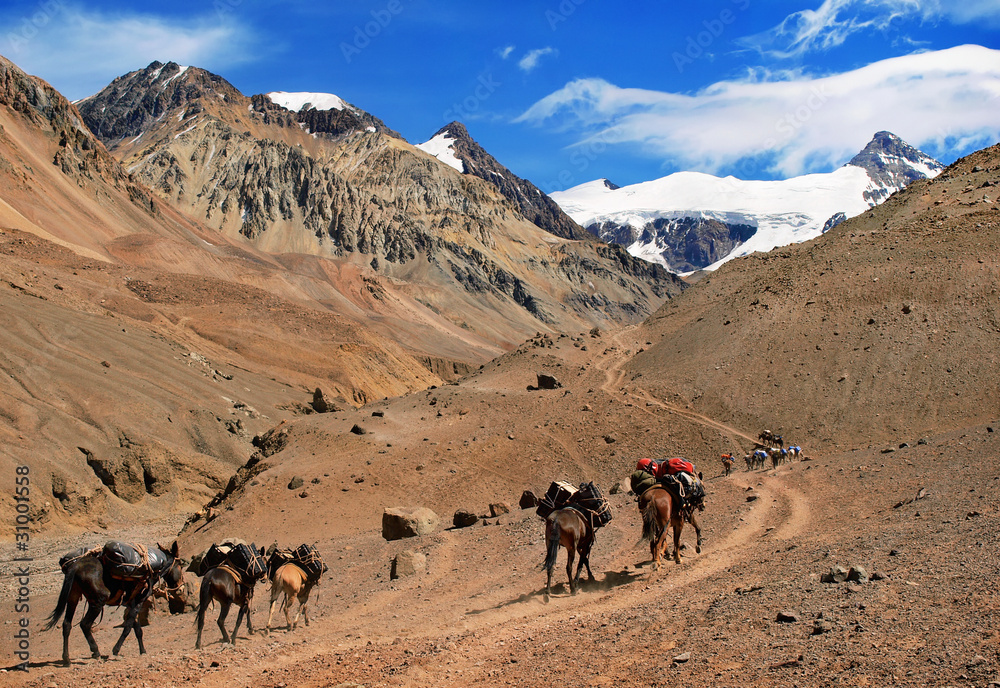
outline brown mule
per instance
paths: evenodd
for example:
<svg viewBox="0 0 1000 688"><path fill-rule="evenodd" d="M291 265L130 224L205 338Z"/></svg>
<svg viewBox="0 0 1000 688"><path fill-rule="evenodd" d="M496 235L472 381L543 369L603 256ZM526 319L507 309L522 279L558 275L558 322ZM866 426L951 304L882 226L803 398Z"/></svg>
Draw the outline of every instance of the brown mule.
<svg viewBox="0 0 1000 688"><path fill-rule="evenodd" d="M265 631L266 635L270 633L272 619L279 597L284 596L282 604L288 631L292 630L297 625L299 614L303 616L305 625L309 626L308 601L312 589L319 581L310 581L307 575L300 567L293 563L287 563L280 566L271 577L270 600L270 609ZM294 620L289 617L292 604L296 598L299 602L299 608L296 613Z"/></svg>
<svg viewBox="0 0 1000 688"><path fill-rule="evenodd" d="M567 551L567 564L566 568L571 594L576 594L582 569L585 565L590 581L596 580L589 565L589 557L594 541L594 530L579 510L572 508L564 508L553 512L546 518L546 542L547 554L543 567L548 572L545 591L545 601L549 602L552 574L557 558L560 546L565 547ZM581 556L574 576L572 570L573 564L577 553Z"/></svg>
<svg viewBox="0 0 1000 688"><path fill-rule="evenodd" d="M245 616L248 634L253 634L250 610L254 587L258 579L242 580L237 572L227 566L220 566L211 569L203 576L200 591L200 600L197 616L197 628L196 649L200 649L206 611L213 601L218 600L220 604L220 613L217 623L222 634L222 642L235 645L239 626ZM239 611L234 629L231 637L227 632L224 624L231 607L235 602L239 607ZM263 547L260 554L263 556Z"/></svg>
<svg viewBox="0 0 1000 688"><path fill-rule="evenodd" d="M668 524L672 529L674 546L673 558L676 563L680 564L680 538L684 521L684 515L678 498L665 488L657 486L649 489L640 497L640 506L643 522L642 539L649 542L654 572L659 568L660 562L667 545L666 537ZM700 553L700 535L698 549Z"/></svg>
<svg viewBox="0 0 1000 688"><path fill-rule="evenodd" d="M178 555L178 545L175 541L169 550L157 545L163 555L162 566L143 577L121 579L112 576L99 557L85 554L71 558L63 557L65 577L56 608L49 616L43 630L50 630L63 615L63 665L70 666L69 638L75 611L81 599L86 598L88 604L87 609L80 623L80 627L90 647L92 658L97 659L102 657L92 631L93 626L106 605L125 606L123 630L112 651L114 655L118 655L128 635L134 631L141 655L146 652L143 640L143 630L137 619L140 609L158 580L163 579L184 602L184 578Z"/></svg>

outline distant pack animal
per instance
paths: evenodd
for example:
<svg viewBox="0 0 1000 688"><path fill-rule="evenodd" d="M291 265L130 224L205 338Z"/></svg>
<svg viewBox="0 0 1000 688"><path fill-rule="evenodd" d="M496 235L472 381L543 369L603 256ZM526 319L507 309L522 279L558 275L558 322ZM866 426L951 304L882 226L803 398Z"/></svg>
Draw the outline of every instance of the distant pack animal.
<svg viewBox="0 0 1000 688"><path fill-rule="evenodd" d="M789 462L790 461L798 458L801 452L801 447L794 445L787 448Z"/></svg>
<svg viewBox="0 0 1000 688"><path fill-rule="evenodd" d="M59 560L64 573L64 581L55 609L48 618L44 630L50 630L63 614L63 665L70 666L68 643L74 614L81 598L87 598L88 607L79 625L90 647L92 659L102 657L91 629L106 605L125 607L123 630L112 651L114 655L118 655L124 642L130 633L134 631L141 655L145 653L142 628L137 621L140 609L158 581L162 580L184 601L184 578L178 555L178 546L175 541L169 550L157 545L155 550L148 550L144 547L113 541L106 544L103 549L74 551Z"/></svg>
<svg viewBox="0 0 1000 688"><path fill-rule="evenodd" d="M266 576L266 561L264 557L265 550L262 546L259 551L250 546L251 555L240 558L249 560L246 567L235 568L232 559L227 559L227 563L209 569L202 578L197 616L197 628L196 649L200 649L205 615L213 601L220 601L220 613L217 623L222 634L222 642L235 645L239 626L245 616L248 634L253 634L250 610L255 584ZM239 605L239 611L232 635L228 635L224 623L233 603Z"/></svg>
<svg viewBox="0 0 1000 688"><path fill-rule="evenodd" d="M729 476L735 461L734 456L730 453L725 453L721 455L721 460L723 464L724 470L724 475Z"/></svg>
<svg viewBox="0 0 1000 688"><path fill-rule="evenodd" d="M752 453L753 465L754 468L764 468L765 462L769 457L768 452L762 449L757 449Z"/></svg>
<svg viewBox="0 0 1000 688"><path fill-rule="evenodd" d="M567 562L566 569L571 595L577 593L582 568L585 566L590 580L595 580L589 564L589 558L594 541L594 529L590 527L588 521L578 509L567 507L552 512L546 519L545 541L546 545L546 556L543 567L547 574L545 593L545 601L548 602L550 598L552 574L556 563L560 547L567 549ZM578 553L580 558L575 575L573 575L573 563Z"/></svg>

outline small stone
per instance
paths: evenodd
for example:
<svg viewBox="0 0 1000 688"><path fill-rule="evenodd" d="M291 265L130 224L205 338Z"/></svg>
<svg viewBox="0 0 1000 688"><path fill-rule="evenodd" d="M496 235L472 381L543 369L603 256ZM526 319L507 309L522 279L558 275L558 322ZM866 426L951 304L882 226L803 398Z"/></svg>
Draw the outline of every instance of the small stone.
<svg viewBox="0 0 1000 688"><path fill-rule="evenodd" d="M103 360L101 363L102 366L106 368L110 368L111 366L110 362Z"/></svg>
<svg viewBox="0 0 1000 688"><path fill-rule="evenodd" d="M681 654L676 656L672 660L673 663L678 664L689 662L691 658L691 652L685 652Z"/></svg>
<svg viewBox="0 0 1000 688"><path fill-rule="evenodd" d="M354 424L351 429L350 432L357 435L364 435L368 432L361 426L357 424Z"/></svg>
<svg viewBox="0 0 1000 688"><path fill-rule="evenodd" d="M608 444L612 444L616 442L617 442L617 437L613 434L608 434L603 436L603 440Z"/></svg>
<svg viewBox="0 0 1000 688"><path fill-rule="evenodd" d="M797 623L800 619L799 615L795 612L791 611L779 611L776 617L776 621L780 623Z"/></svg>
<svg viewBox="0 0 1000 688"><path fill-rule="evenodd" d="M881 453L886 454L895 452L897 450L893 447L887 447L883 449Z"/></svg>
<svg viewBox="0 0 1000 688"><path fill-rule="evenodd" d="M849 571L840 565L838 565L830 568L829 572L825 574L821 577L821 582L826 583L842 583L848 580Z"/></svg>
<svg viewBox="0 0 1000 688"><path fill-rule="evenodd" d="M519 503L519 508L524 509L536 508L538 504L538 499L531 490L525 490L522 494Z"/></svg>
<svg viewBox="0 0 1000 688"><path fill-rule="evenodd" d="M298 476L294 476L290 481L287 486L289 490L294 490L299 488L304 485L304 481L302 477Z"/></svg>
<svg viewBox="0 0 1000 688"><path fill-rule="evenodd" d="M750 494L746 496L746 501L748 502L752 502L757 500L759 495L755 494Z"/></svg>
<svg viewBox="0 0 1000 688"><path fill-rule="evenodd" d="M396 579L407 576L411 576L426 570L426 555L422 553L408 550L397 555L393 560L390 575L390 579Z"/></svg>
<svg viewBox="0 0 1000 688"><path fill-rule="evenodd" d="M831 630L831 626L829 622L825 620L821 619L814 620L812 631L812 635L818 635L829 632Z"/></svg>
<svg viewBox="0 0 1000 688"><path fill-rule="evenodd" d="M457 528L462 528L474 525L478 522L479 518L474 512L466 509L458 509L453 516L453 525Z"/></svg>

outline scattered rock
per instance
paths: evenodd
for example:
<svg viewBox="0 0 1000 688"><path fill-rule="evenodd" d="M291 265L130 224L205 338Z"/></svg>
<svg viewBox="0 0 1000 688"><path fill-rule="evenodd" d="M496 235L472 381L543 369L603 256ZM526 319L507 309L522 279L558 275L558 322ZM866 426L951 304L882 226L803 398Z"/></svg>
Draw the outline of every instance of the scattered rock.
<svg viewBox="0 0 1000 688"><path fill-rule="evenodd" d="M893 447L887 447L883 449L881 453L886 454L895 452L897 450Z"/></svg>
<svg viewBox="0 0 1000 688"><path fill-rule="evenodd" d="M616 442L617 442L617 437L613 434L608 434L603 436L604 441L608 444L612 444Z"/></svg>
<svg viewBox="0 0 1000 688"><path fill-rule="evenodd" d="M546 390L561 388L562 384L553 376L539 373L537 376L537 389Z"/></svg>
<svg viewBox="0 0 1000 688"><path fill-rule="evenodd" d="M475 513L466 509L458 509L453 516L453 525L457 528L465 528L476 524L479 519Z"/></svg>
<svg viewBox="0 0 1000 688"><path fill-rule="evenodd" d="M110 362L103 360L101 363L102 366L106 368L110 368L111 366Z"/></svg>
<svg viewBox="0 0 1000 688"><path fill-rule="evenodd" d="M519 503L519 508L524 509L535 508L538 504L538 499L531 490L525 490L522 494Z"/></svg>
<svg viewBox="0 0 1000 688"><path fill-rule="evenodd" d="M840 565L832 566L828 573L822 575L821 582L826 583L842 583L848 580L849 571Z"/></svg>
<svg viewBox="0 0 1000 688"><path fill-rule="evenodd" d="M422 507L392 507L384 509L382 520L382 534L383 538L390 541L423 535L433 532L439 524L439 518L432 510Z"/></svg>
<svg viewBox="0 0 1000 688"><path fill-rule="evenodd" d="M672 662L675 664L679 664L688 662L691 658L691 652L685 652L672 658Z"/></svg>
<svg viewBox="0 0 1000 688"><path fill-rule="evenodd" d="M358 424L354 424L350 430L351 433L358 435L364 435L368 433L363 427Z"/></svg>
<svg viewBox="0 0 1000 688"><path fill-rule="evenodd" d="M831 629L831 624L827 621L823 619L816 619L813 624L812 635L820 635L829 632Z"/></svg>
<svg viewBox="0 0 1000 688"><path fill-rule="evenodd" d="M377 417L381 418L385 416L385 412L381 410L377 410L372 412L372 417Z"/></svg>
<svg viewBox="0 0 1000 688"><path fill-rule="evenodd" d="M294 490L299 488L304 485L304 481L302 477L298 476L294 476L290 481L287 486L289 490Z"/></svg>
<svg viewBox="0 0 1000 688"><path fill-rule="evenodd" d="M865 583L869 581L870 579L869 575L866 569L858 565L856 565L851 567L848 573L847 580L852 582Z"/></svg>
<svg viewBox="0 0 1000 688"><path fill-rule="evenodd" d="M489 507L491 518L495 518L504 514L510 513L510 507L507 503L501 502L499 503L491 503Z"/></svg>
<svg viewBox="0 0 1000 688"><path fill-rule="evenodd" d="M746 501L749 502L753 502L757 500L759 495L755 494L749 494L747 495L746 496Z"/></svg>
<svg viewBox="0 0 1000 688"><path fill-rule="evenodd" d="M402 577L411 576L426 570L426 555L422 553L409 550L407 550L398 554L393 560L390 575L390 579L397 579Z"/></svg>
<svg viewBox="0 0 1000 688"><path fill-rule="evenodd" d="M776 621L780 623L796 623L801 620L797 612L790 611L779 611L776 617Z"/></svg>

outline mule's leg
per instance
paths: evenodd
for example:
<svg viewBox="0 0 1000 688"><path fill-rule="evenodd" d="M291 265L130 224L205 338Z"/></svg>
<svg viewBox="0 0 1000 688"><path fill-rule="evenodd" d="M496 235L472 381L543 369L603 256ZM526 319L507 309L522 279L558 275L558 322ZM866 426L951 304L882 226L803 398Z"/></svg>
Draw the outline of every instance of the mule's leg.
<svg viewBox="0 0 1000 688"><path fill-rule="evenodd" d="M72 621L75 613L76 608L82 595L81 591L74 585L68 596L62 630L63 636L63 656L62 661L65 666L70 666L69 649L69 638L73 625ZM92 636L87 638L89 643L92 643ZM87 630L83 632L87 637ZM99 655L94 656L96 659ZM92 645L92 651L94 646Z"/></svg>
<svg viewBox="0 0 1000 688"><path fill-rule="evenodd" d="M575 595L577 592L573 575L573 565L576 553L574 546L567 546L567 561L566 570L571 594Z"/></svg>
<svg viewBox="0 0 1000 688"><path fill-rule="evenodd" d="M134 614L135 620L133 624L133 629L139 648L140 655L147 653L144 646L143 629L142 625L139 621L138 618L140 610L145 600L134 605Z"/></svg>
<svg viewBox="0 0 1000 688"><path fill-rule="evenodd" d="M234 630L230 638L230 643L235 646L239 627L243 619L247 614L247 603L246 602L240 605ZM249 626L249 618L248 621Z"/></svg>
<svg viewBox="0 0 1000 688"><path fill-rule="evenodd" d="M245 617L248 636L254 634L252 623L252 610L250 606L252 599L248 598L244 600L242 608L241 609L245 610ZM235 643L235 636L234 641Z"/></svg>
<svg viewBox="0 0 1000 688"><path fill-rule="evenodd" d="M280 590L272 586L269 610L269 614L265 629L265 636L270 633L273 614L275 610L275 606L280 595Z"/></svg>
<svg viewBox="0 0 1000 688"><path fill-rule="evenodd" d="M123 631L119 639L115 644L113 648L112 653L117 656L126 639L133 629L138 626L137 620L138 614L138 606L134 604L130 604L126 609L124 617ZM144 654L144 649L140 642L140 654ZM141 634L137 631L136 633L137 639L141 638Z"/></svg>
<svg viewBox="0 0 1000 688"><path fill-rule="evenodd" d="M695 511L692 511L690 521L695 530L696 534L696 553L701 553L702 543L702 536L701 532L700 525L697 520Z"/></svg>
<svg viewBox="0 0 1000 688"><path fill-rule="evenodd" d="M678 515L672 519L674 552L673 556L675 563L680 564L680 539L683 526L683 518L679 515Z"/></svg>
<svg viewBox="0 0 1000 688"><path fill-rule="evenodd" d="M312 588L308 585L299 596L300 611L303 617L305 626L309 626L308 606L309 596Z"/></svg>
<svg viewBox="0 0 1000 688"><path fill-rule="evenodd" d="M230 642L230 637L225 627L225 621L233 602L227 600L220 602L220 614L217 623L221 631L223 644L226 644Z"/></svg>
<svg viewBox="0 0 1000 688"><path fill-rule="evenodd" d="M292 629L296 628L298 623L299 618L303 610L303 602L300 596L301 594L301 590L298 594L294 593L290 596L289 605L293 604L297 599L299 605L294 616L292 620Z"/></svg>
<svg viewBox="0 0 1000 688"><path fill-rule="evenodd" d="M287 630L291 631L294 627L291 615L291 609L294 599L292 592L287 589L284 592L284 599L283 604Z"/></svg>
<svg viewBox="0 0 1000 688"><path fill-rule="evenodd" d="M101 655L96 640L93 635L92 629L95 621L101 613L103 609L103 605L99 605L95 603L90 603L87 610L80 623L80 627L87 641L91 651L91 655L93 659L100 659Z"/></svg>

